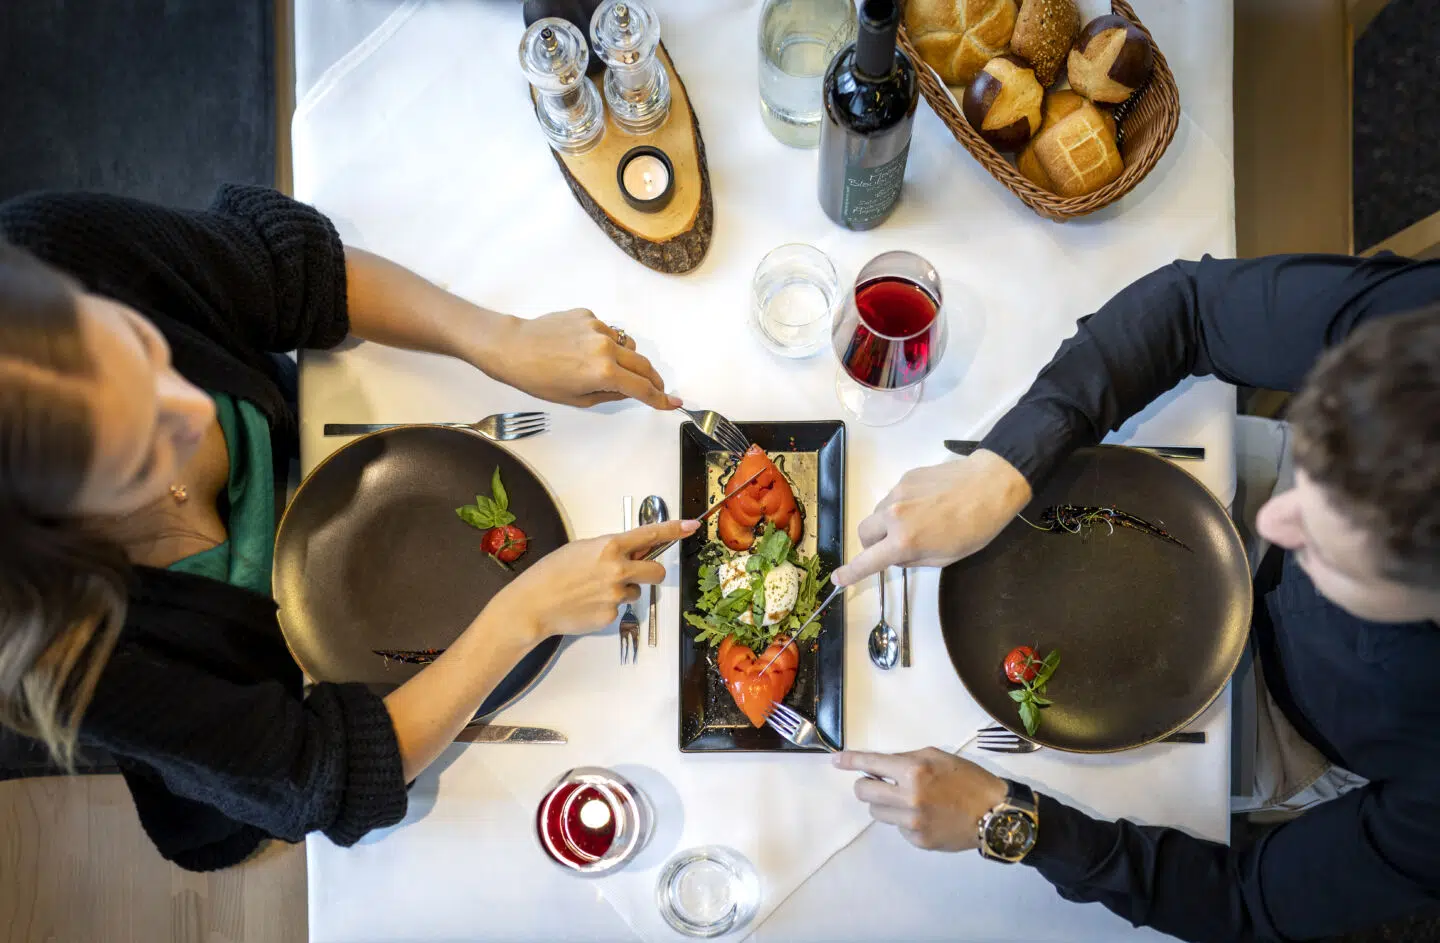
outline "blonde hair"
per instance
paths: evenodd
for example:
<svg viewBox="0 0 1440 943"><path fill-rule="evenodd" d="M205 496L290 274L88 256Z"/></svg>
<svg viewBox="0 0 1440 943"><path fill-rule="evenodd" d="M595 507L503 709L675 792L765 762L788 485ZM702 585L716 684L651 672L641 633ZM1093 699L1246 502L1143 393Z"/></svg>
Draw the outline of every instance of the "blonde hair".
<svg viewBox="0 0 1440 943"><path fill-rule="evenodd" d="M78 287L67 277L20 250L0 242L0 723L44 742L57 762L72 769L80 725L125 618L129 569L124 549L72 511L93 459L94 425L79 380L94 372L81 337L76 302Z"/></svg>

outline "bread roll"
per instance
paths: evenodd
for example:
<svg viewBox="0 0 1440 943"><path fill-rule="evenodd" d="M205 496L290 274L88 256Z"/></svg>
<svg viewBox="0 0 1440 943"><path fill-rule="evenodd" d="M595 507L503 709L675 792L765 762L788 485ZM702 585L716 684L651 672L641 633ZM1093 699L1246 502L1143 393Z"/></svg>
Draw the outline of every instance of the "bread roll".
<svg viewBox="0 0 1440 943"><path fill-rule="evenodd" d="M907 0L905 12L905 25L910 38L924 61L933 68L947 85L967 86L989 60L1007 51L1017 14L1016 0Z"/></svg>
<svg viewBox="0 0 1440 943"><path fill-rule="evenodd" d="M1041 85L1047 87L1055 83L1081 27L1080 13L1073 0L1022 0L1010 44L1011 50L1028 61L1032 66Z"/></svg>
<svg viewBox="0 0 1440 943"><path fill-rule="evenodd" d="M1007 55L992 59L968 86L963 99L963 111L967 120L987 142L1002 152L1012 152L1021 149L1039 129L1041 122L1041 109L1044 92L1027 62L1015 56Z"/></svg>
<svg viewBox="0 0 1440 943"><path fill-rule="evenodd" d="M1123 17L1114 14L1097 17L1084 27L1068 57L1068 76L1071 87L1093 101L1114 104L1123 102L1147 80L1153 68L1154 54L1149 39L1139 27Z"/></svg>
<svg viewBox="0 0 1440 943"><path fill-rule="evenodd" d="M1034 184L1063 197L1072 198L1091 193L1118 178L1125 168L1116 143L1116 126L1113 117L1073 91L1063 90L1047 94L1043 108L1044 118L1040 131L1017 158L1017 169Z"/></svg>

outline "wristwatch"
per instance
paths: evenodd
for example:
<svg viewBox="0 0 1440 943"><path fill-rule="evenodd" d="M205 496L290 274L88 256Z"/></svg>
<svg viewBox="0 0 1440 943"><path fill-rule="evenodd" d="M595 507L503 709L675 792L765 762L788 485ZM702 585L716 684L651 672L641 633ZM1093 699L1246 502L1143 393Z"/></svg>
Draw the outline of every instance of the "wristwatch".
<svg viewBox="0 0 1440 943"><path fill-rule="evenodd" d="M1007 792L1004 799L982 817L978 825L979 851L983 857L1008 864L1021 862L1034 847L1038 833L1038 812L1035 794L1029 786L1006 779Z"/></svg>

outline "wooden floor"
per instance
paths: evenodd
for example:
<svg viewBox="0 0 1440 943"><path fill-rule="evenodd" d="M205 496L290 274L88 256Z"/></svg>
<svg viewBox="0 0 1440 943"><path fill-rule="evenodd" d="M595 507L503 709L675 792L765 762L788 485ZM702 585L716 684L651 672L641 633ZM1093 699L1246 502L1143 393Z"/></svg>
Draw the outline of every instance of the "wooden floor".
<svg viewBox="0 0 1440 943"><path fill-rule="evenodd" d="M206 874L190 873L164 862L141 829L128 791L119 775L40 779L0 783L0 943L305 943L307 935L305 847L275 842L240 867Z"/></svg>

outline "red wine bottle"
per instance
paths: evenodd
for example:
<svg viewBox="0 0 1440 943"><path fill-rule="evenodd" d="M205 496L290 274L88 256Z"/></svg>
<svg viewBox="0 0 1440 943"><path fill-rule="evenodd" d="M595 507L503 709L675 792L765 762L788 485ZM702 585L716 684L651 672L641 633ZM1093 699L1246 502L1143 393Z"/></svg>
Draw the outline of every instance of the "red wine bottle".
<svg viewBox="0 0 1440 943"><path fill-rule="evenodd" d="M914 64L895 45L900 16L899 0L861 0L857 40L838 53L826 71L823 87L823 117L820 140L819 201L826 214L838 224L854 230L867 230L880 224L891 214L900 197L917 101L917 85Z"/></svg>

